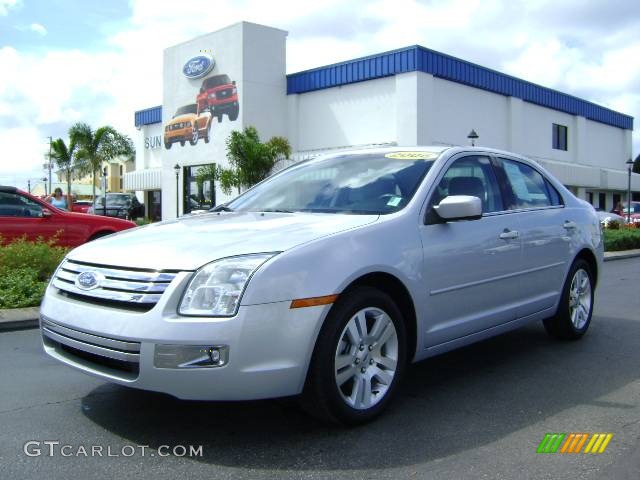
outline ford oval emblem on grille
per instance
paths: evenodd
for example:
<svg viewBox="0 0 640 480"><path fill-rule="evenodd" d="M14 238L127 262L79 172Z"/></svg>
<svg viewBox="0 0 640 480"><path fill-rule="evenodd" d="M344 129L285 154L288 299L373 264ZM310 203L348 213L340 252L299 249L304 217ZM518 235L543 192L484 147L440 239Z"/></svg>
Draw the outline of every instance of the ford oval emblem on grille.
<svg viewBox="0 0 640 480"><path fill-rule="evenodd" d="M102 274L94 271L85 271L78 275L75 281L75 285L79 288L83 290L91 290L99 287L101 283L104 278Z"/></svg>

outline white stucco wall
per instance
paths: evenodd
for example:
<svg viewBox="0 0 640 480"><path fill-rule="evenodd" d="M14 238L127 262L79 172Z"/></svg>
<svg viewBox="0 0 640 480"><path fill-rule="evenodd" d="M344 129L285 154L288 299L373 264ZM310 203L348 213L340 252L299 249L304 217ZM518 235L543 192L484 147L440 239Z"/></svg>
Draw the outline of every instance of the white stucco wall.
<svg viewBox="0 0 640 480"><path fill-rule="evenodd" d="M293 149L301 151L396 141L396 113L395 80L393 76L349 85L288 96L288 136L294 141Z"/></svg>

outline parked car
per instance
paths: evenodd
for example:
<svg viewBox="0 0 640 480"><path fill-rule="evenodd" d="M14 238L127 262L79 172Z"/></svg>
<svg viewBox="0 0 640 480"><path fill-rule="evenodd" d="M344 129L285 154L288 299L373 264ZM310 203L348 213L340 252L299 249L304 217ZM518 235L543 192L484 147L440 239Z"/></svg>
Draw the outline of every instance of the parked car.
<svg viewBox="0 0 640 480"><path fill-rule="evenodd" d="M165 127L164 138L164 144L166 149L170 149L173 143L178 142L183 146L187 140L192 146L197 144L199 138L203 138L205 143L209 143L210 139L210 133L212 121L211 112L207 110L199 110L196 103L180 107Z"/></svg>
<svg viewBox="0 0 640 480"><path fill-rule="evenodd" d="M105 196L98 196L95 201L89 209L87 213L134 220L145 215L144 207L133 193L118 193L114 192L106 194L106 204L105 201Z"/></svg>
<svg viewBox="0 0 640 480"><path fill-rule="evenodd" d="M632 201L631 203L630 222L633 223L640 223L640 202ZM628 205L624 205L624 208L622 214L626 221L629 213L629 209Z"/></svg>
<svg viewBox="0 0 640 480"><path fill-rule="evenodd" d="M74 201L72 204L72 211L78 213L87 213L89 209L92 205L92 201L77 200L79 201Z"/></svg>
<svg viewBox="0 0 640 480"><path fill-rule="evenodd" d="M602 267L603 245L600 222L592 206L576 197L535 162L514 154L482 148L423 147L378 149L342 152L301 162L283 170L211 212L160 223L78 248L69 254L49 284L41 309L44 349L49 355L86 373L126 386L168 393L183 399L216 400L248 400L301 394L306 406L325 418L348 424L364 423L382 412L395 393L408 364L541 320L550 336L575 340L585 335L592 318L595 288Z"/></svg>
<svg viewBox="0 0 640 480"><path fill-rule="evenodd" d="M213 116L217 117L219 123L221 122L224 114L227 114L230 121L234 121L238 118L239 112L239 105L236 82L231 80L227 74L220 74L204 79L197 98L197 103L200 111L207 109L211 111Z"/></svg>
<svg viewBox="0 0 640 480"><path fill-rule="evenodd" d="M25 235L28 240L35 240L40 237L46 240L55 238L58 245L69 247L75 247L89 241L123 230L135 227L135 223L118 219L109 219L61 210L30 194L14 187L0 186L0 234L3 242L10 242Z"/></svg>

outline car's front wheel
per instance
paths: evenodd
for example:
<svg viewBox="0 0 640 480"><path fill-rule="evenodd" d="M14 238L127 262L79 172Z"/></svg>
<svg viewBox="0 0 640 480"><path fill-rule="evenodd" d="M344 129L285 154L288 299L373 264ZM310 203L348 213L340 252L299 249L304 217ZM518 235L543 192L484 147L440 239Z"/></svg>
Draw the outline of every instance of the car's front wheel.
<svg viewBox="0 0 640 480"><path fill-rule="evenodd" d="M594 284L593 275L590 265L583 259L578 258L573 264L566 279L556 316L544 320L544 327L550 335L557 338L571 340L581 338L586 332L590 324L593 311L594 299Z"/></svg>
<svg viewBox="0 0 640 480"><path fill-rule="evenodd" d="M377 289L369 287L358 287L341 295L329 314L317 340L303 397L303 405L314 415L340 423L353 425L367 422L381 413L388 404L396 390L406 364L406 340L404 323L401 312L390 297Z"/></svg>

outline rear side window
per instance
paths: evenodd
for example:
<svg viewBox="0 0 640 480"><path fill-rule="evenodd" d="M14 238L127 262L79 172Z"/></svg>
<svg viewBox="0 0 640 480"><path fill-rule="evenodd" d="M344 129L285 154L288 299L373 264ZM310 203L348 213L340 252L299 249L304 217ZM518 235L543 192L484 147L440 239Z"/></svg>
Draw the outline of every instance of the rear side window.
<svg viewBox="0 0 640 480"><path fill-rule="evenodd" d="M541 174L526 164L502 158L502 164L513 194L507 203L507 209L518 209L546 207L558 204L560 198L553 199L548 186L550 186L542 176ZM559 197L556 191L556 196Z"/></svg>
<svg viewBox="0 0 640 480"><path fill-rule="evenodd" d="M555 206L559 206L564 205L562 198L559 193L556 189L549 181L545 179L545 182L549 196L551 201L551 205Z"/></svg>

